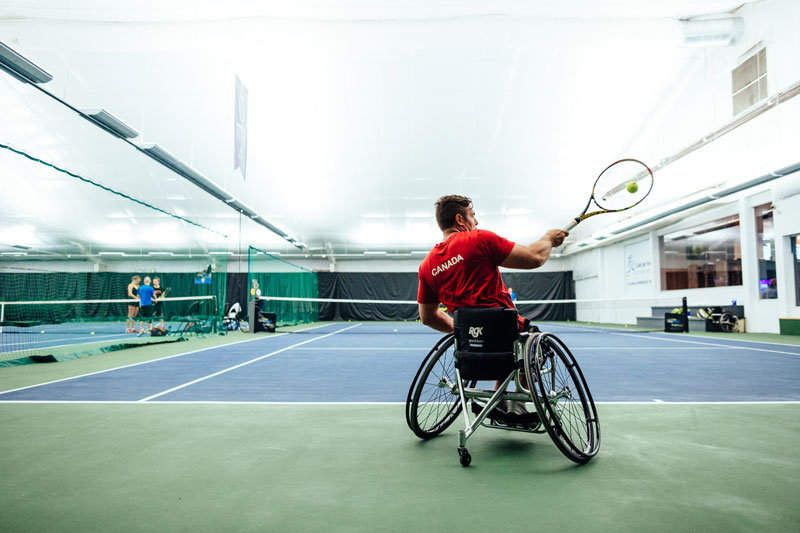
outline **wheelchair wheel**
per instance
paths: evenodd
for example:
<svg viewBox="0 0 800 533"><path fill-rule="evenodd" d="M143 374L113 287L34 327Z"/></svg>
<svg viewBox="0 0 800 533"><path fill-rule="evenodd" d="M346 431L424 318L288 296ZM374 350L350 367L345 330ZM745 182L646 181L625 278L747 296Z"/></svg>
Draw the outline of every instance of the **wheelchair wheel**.
<svg viewBox="0 0 800 533"><path fill-rule="evenodd" d="M542 423L550 437L562 453L571 460L580 464L586 463L598 452L600 443L600 432L598 418L594 402L584 377L577 363L567 347L561 340L549 333L541 333L530 337L526 343L524 365L527 378L532 387L531 393Z"/></svg>
<svg viewBox="0 0 800 533"><path fill-rule="evenodd" d="M724 312L720 317L719 321L720 329L724 332L729 333L735 330L738 324L738 318L732 313L728 312Z"/></svg>
<svg viewBox="0 0 800 533"><path fill-rule="evenodd" d="M457 385L454 356L455 337L451 334L441 339L428 354L420 367L409 391L406 406L407 423L412 431L422 439L432 438L446 429L460 414L461 408Z"/></svg>

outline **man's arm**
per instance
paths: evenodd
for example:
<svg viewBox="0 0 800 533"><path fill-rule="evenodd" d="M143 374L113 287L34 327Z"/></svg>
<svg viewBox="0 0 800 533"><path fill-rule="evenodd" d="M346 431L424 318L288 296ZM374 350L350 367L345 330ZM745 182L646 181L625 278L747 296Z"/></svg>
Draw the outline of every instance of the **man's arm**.
<svg viewBox="0 0 800 533"><path fill-rule="evenodd" d="M515 244L512 250L506 258L501 264L502 267L521 269L534 269L543 265L549 258L553 248L561 245L568 232L558 229L551 229L541 239L527 246Z"/></svg>
<svg viewBox="0 0 800 533"><path fill-rule="evenodd" d="M422 324L444 333L453 333L453 319L448 315L439 309L439 304L427 304L419 303L419 312Z"/></svg>

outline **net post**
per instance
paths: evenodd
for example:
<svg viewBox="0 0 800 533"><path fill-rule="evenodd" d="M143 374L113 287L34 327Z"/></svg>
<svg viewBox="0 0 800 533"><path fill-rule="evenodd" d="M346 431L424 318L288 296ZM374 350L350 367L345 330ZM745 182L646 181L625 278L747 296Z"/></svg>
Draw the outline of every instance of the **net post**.
<svg viewBox="0 0 800 533"><path fill-rule="evenodd" d="M682 297L682 310L683 332L689 333L688 310L687 297Z"/></svg>

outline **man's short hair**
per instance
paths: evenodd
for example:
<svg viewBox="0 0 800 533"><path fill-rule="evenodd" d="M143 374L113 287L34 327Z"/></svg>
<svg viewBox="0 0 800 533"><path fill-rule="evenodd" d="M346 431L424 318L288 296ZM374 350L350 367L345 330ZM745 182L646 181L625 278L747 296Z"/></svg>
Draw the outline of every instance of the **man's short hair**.
<svg viewBox="0 0 800 533"><path fill-rule="evenodd" d="M471 199L467 197L458 195L447 195L439 198L435 204L436 208L436 220L439 228L443 231L454 226L456 214L460 214L466 218L467 212L472 203Z"/></svg>

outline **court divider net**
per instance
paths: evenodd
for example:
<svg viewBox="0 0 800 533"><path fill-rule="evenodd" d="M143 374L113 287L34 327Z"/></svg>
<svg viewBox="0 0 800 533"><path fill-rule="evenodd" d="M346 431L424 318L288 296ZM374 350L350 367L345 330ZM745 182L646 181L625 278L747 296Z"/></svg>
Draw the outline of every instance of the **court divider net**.
<svg viewBox="0 0 800 533"><path fill-rule="evenodd" d="M159 307L153 306L154 315L149 318L135 310L134 331L128 331L129 305L135 302L129 299L63 300L39 301L0 301L0 367L35 362L53 362L148 344L176 341L191 336L213 334L224 331L217 309L216 295L161 298ZM160 330L154 333L150 327Z"/></svg>
<svg viewBox="0 0 800 533"><path fill-rule="evenodd" d="M614 331L641 333L671 330L675 333L690 321L694 323L693 331L704 327L705 321L697 316L698 308L688 307L684 315L682 296L671 296L656 298L521 300L515 302L518 312L542 330L557 333L606 333ZM262 295L258 299L261 309L260 320L275 324L275 332L300 333L321 333L335 330L345 334L398 333L440 333L420 323L417 302L412 300L344 299ZM311 308L316 308L319 320L311 322L292 321L291 317L301 316ZM557 316L568 316L567 320L552 321L539 319L553 315L553 308L558 308ZM284 309L287 315L280 316ZM444 306L439 309L446 312Z"/></svg>

